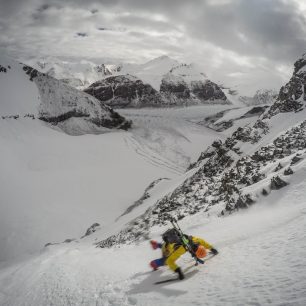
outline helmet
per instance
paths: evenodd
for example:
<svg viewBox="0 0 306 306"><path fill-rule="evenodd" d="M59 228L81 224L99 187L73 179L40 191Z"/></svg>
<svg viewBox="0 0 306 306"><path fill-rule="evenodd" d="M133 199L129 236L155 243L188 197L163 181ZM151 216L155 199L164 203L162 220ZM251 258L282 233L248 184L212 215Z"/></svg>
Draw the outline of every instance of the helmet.
<svg viewBox="0 0 306 306"><path fill-rule="evenodd" d="M204 258L207 254L207 252L205 248L203 247L205 246L199 245L196 251L196 253L195 253L198 258Z"/></svg>

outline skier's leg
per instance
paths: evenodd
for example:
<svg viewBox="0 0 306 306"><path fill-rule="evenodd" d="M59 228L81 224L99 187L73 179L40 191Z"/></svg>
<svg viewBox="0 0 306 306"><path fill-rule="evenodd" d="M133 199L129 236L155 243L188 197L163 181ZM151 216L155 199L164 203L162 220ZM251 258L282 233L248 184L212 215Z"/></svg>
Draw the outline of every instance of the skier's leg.
<svg viewBox="0 0 306 306"><path fill-rule="evenodd" d="M166 260L166 264L168 265L171 270L175 271L178 267L175 262L176 262L177 259L186 252L185 248L182 246L181 246L175 250Z"/></svg>
<svg viewBox="0 0 306 306"><path fill-rule="evenodd" d="M158 267L166 265L165 264L165 259L163 256L162 258L156 259L150 262L150 266L155 270L159 269L158 268Z"/></svg>

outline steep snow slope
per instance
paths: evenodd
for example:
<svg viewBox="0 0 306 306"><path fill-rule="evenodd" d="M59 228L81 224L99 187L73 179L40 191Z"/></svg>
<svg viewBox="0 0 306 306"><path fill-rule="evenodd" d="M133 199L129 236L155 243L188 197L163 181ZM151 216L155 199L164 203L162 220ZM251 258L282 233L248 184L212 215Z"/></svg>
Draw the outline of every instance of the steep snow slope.
<svg viewBox="0 0 306 306"><path fill-rule="evenodd" d="M0 120L0 191L1 195L0 212L0 260L5 260L39 250L45 243L62 241L66 238L74 238L80 236L88 226L95 222L99 222L103 226L116 218L141 195L143 190L154 180L160 177L171 177L177 174L171 167L161 161L154 164L150 164L150 155L147 161L127 144L130 134L121 132L102 135L87 135L76 137L72 137L44 126L39 121L28 118L24 118L17 120Z"/></svg>
<svg viewBox="0 0 306 306"><path fill-rule="evenodd" d="M29 77L23 70L23 66L16 62L8 58L1 55L0 60L0 97L1 101L0 108L0 115L4 116L15 115L35 114L36 116L38 113L38 108L40 104L40 98L37 87L34 82L29 82Z"/></svg>
<svg viewBox="0 0 306 306"><path fill-rule="evenodd" d="M216 114L207 117L203 120L198 122L200 124L208 127L214 130L221 132L221 131L228 136L231 136L237 129L237 128L245 126L254 124L257 120L259 116L263 114L268 106L255 106L253 107L243 107L228 109L222 111Z"/></svg>
<svg viewBox="0 0 306 306"><path fill-rule="evenodd" d="M170 214L182 219L188 216L204 211L208 214L223 215L241 209L246 208L258 201L262 194L269 195L272 190L280 189L287 185L288 176L294 174L293 166L305 158L306 139L305 116L306 111L304 95L306 75L301 69L306 64L306 60L302 59L302 64L298 60L299 66L291 79L280 91L278 98L273 105L266 110L254 124L240 127L229 137L223 142L219 140L214 141L209 148L202 153L196 163L190 166L191 171L183 183L177 185L144 212L117 234L99 242L101 247L106 247L135 240L145 239L155 227L162 225ZM249 185L255 187L250 189Z"/></svg>
<svg viewBox="0 0 306 306"><path fill-rule="evenodd" d="M128 129L132 125L107 106L91 96L72 87L50 76L41 73L31 67L21 64L1 55L0 60L1 69L0 76L1 95L0 114L4 117L9 117L30 116L35 120L35 117L50 123L55 127L61 129L70 134L99 133L109 131L113 128L117 128Z"/></svg>
<svg viewBox="0 0 306 306"><path fill-rule="evenodd" d="M178 262L186 272L186 280L160 285L152 285L155 281L175 276L165 267L155 272L150 271L148 264L151 260L160 256L159 251L153 251L148 242L111 249L96 248L91 244L100 233L95 233L85 241L73 242L69 245L50 246L42 253L27 261L0 270L0 305L84 305L191 305L304 305L306 301L305 281L306 265L306 239L305 232L306 216L305 195L305 177L306 165L304 161L297 169L297 175L290 180L290 185L281 191L273 193L267 201L264 197L256 207L225 218L216 218L199 215L185 219L179 224L188 233L204 237L218 248L220 254L208 261L202 266L194 267L190 256L187 254ZM159 239L159 235L164 228L159 228L152 238Z"/></svg>

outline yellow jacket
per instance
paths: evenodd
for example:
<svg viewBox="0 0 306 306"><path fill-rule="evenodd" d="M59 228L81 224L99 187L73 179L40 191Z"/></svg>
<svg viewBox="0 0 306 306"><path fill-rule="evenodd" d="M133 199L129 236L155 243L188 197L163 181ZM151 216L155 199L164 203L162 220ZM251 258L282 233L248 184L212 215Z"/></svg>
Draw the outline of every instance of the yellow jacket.
<svg viewBox="0 0 306 306"><path fill-rule="evenodd" d="M171 270L175 271L178 267L175 262L181 256L185 253L186 253L186 249L181 245L179 245L175 243L164 243L162 246L162 251L163 255L166 259L165 263L168 265ZM196 244L204 246L205 248L210 250L213 246L211 245L203 239L196 237L192 237L192 241Z"/></svg>

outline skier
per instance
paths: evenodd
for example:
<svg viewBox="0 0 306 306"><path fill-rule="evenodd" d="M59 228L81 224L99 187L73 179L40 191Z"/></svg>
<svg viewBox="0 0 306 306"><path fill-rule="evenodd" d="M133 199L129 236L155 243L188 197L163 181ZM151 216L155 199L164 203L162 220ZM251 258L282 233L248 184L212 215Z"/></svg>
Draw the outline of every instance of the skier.
<svg viewBox="0 0 306 306"><path fill-rule="evenodd" d="M150 266L157 271L158 267L166 265L172 270L178 274L180 280L184 279L184 275L180 267L175 263L178 258L188 251L187 250L182 241L181 237L177 233L177 229L173 228L166 231L162 236L164 242L162 243L152 240L150 242L153 249L158 249L159 247L162 251L162 257L154 260L150 262ZM218 251L210 244L203 239L193 236L189 236L184 234L184 236L188 241L192 249L192 255L198 259L203 258L207 255L206 249L210 250L214 255L218 255Z"/></svg>

